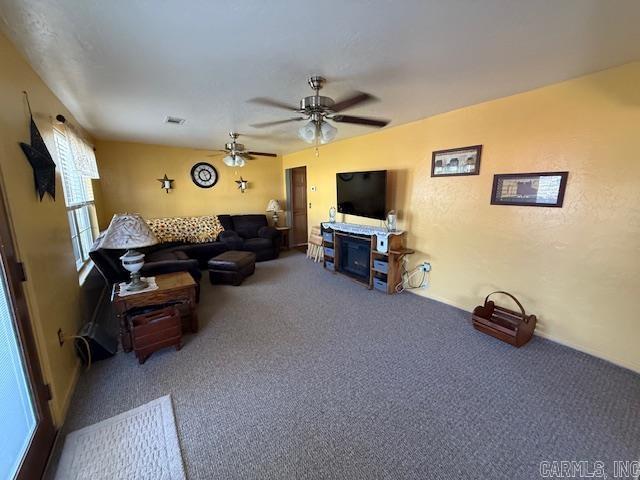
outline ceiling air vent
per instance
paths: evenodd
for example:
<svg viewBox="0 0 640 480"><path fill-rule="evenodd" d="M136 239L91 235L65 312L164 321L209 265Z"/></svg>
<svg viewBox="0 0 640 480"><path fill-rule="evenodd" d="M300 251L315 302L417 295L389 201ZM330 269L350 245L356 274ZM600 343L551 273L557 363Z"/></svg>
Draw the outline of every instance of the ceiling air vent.
<svg viewBox="0 0 640 480"><path fill-rule="evenodd" d="M165 123L169 124L180 125L184 124L185 120L185 119L177 117L171 116L167 116L165 120Z"/></svg>

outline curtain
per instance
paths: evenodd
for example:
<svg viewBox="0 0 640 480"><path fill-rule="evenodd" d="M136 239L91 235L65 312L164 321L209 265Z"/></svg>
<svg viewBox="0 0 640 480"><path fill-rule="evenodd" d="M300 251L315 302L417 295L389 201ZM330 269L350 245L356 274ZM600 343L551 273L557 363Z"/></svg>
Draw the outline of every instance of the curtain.
<svg viewBox="0 0 640 480"><path fill-rule="evenodd" d="M81 136L75 128L67 123L65 123L65 134L76 171L84 177L92 179L98 179L99 175L95 155L92 146L85 140Z"/></svg>

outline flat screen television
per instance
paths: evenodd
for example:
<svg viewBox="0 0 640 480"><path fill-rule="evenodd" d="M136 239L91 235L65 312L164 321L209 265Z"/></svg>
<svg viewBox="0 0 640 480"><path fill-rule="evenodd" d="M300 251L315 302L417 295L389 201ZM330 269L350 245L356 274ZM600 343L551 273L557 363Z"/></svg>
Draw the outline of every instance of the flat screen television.
<svg viewBox="0 0 640 480"><path fill-rule="evenodd" d="M337 193L337 210L341 213L383 220L386 218L386 198L387 170L382 170L378 171L336 173Z"/></svg>

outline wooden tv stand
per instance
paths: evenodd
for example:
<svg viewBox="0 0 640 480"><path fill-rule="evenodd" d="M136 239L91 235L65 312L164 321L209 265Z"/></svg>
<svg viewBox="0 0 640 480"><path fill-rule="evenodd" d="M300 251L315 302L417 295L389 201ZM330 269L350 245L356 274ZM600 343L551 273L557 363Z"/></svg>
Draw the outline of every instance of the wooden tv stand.
<svg viewBox="0 0 640 480"><path fill-rule="evenodd" d="M402 283L402 261L405 255L415 252L405 247L406 232L400 232L388 235L387 252L377 251L377 232L381 230L371 226L369 233L366 227L362 226L362 232L355 233L332 228L332 224L327 223L322 225L322 230L324 257L324 268L334 273L341 273L355 281L364 285L369 289L374 289L389 294L397 293L396 287ZM368 279L348 273L341 268L341 260L342 242L349 239L356 239L360 244L368 243Z"/></svg>

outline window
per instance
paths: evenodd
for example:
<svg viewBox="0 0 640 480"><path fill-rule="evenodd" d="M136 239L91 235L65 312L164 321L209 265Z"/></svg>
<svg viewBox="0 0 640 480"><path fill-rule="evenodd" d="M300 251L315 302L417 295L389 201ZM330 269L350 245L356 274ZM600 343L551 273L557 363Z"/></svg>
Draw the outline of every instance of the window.
<svg viewBox="0 0 640 480"><path fill-rule="evenodd" d="M78 270L89 260L89 251L94 241L95 219L95 207L91 179L78 169L78 152L85 157L89 156L93 158L93 162L95 166L95 159L91 147L78 138L69 138L74 134L68 130L63 132L54 127L54 139L58 157L58 166L61 172L66 207L67 211L76 266ZM86 161L86 157L81 160Z"/></svg>

